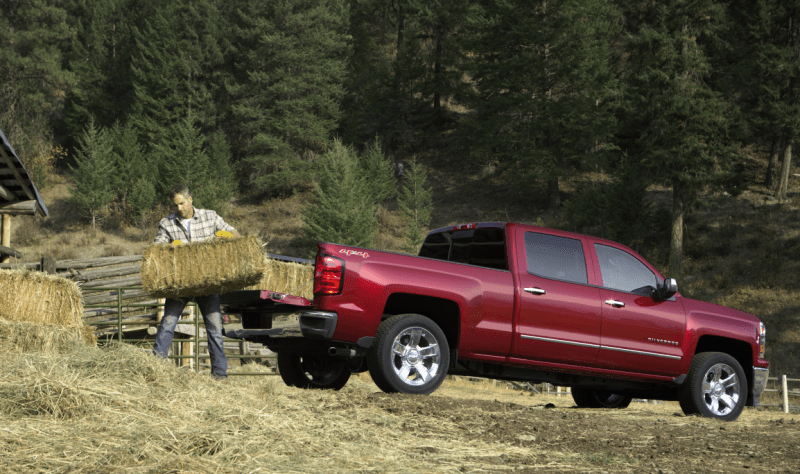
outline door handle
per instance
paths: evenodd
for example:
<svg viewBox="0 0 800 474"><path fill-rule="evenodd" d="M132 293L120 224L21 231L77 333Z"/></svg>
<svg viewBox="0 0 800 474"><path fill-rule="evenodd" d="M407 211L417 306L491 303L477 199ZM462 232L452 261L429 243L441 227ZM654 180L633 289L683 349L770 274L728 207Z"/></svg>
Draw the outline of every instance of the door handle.
<svg viewBox="0 0 800 474"><path fill-rule="evenodd" d="M614 300L608 299L610 300L606 300L605 303L606 304L616 307L624 307L625 305L624 303L620 301Z"/></svg>
<svg viewBox="0 0 800 474"><path fill-rule="evenodd" d="M546 291L542 289L533 287L535 288L524 288L524 292L525 291L532 294L539 295L543 295L547 292Z"/></svg>

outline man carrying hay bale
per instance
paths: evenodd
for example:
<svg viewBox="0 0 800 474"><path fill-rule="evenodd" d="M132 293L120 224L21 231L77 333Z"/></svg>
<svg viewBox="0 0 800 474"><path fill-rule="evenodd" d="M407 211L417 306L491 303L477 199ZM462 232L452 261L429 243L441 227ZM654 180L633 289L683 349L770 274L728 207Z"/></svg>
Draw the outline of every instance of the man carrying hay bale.
<svg viewBox="0 0 800 474"><path fill-rule="evenodd" d="M166 359L178 320L185 306L194 298L203 316L207 334L212 376L218 380L227 378L227 359L224 352L219 292L207 295L179 298L166 298L163 318L158 328L153 349L154 354ZM200 242L213 239L219 231L228 232L234 237L239 237L239 233L212 210L198 209L192 205L193 200L186 184L176 184L169 193L175 212L161 220L154 242L158 244L179 244L183 242Z"/></svg>

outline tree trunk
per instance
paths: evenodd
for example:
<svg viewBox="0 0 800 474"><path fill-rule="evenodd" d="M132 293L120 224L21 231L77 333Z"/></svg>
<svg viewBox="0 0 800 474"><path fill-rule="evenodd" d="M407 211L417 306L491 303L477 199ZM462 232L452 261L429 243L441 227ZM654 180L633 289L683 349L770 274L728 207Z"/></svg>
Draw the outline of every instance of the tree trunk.
<svg viewBox="0 0 800 474"><path fill-rule="evenodd" d="M791 162L793 139L789 139L784 150L784 154L777 189L775 194L775 198L780 201L783 201L787 199L788 190L789 174Z"/></svg>
<svg viewBox="0 0 800 474"><path fill-rule="evenodd" d="M682 276L683 242L683 218L684 210L682 185L678 179L673 179L673 195L672 218L672 227L670 251L669 262L669 273L671 278L675 278L680 283Z"/></svg>
<svg viewBox="0 0 800 474"><path fill-rule="evenodd" d="M397 12L397 53L399 56L404 40L404 14L402 5L398 5Z"/></svg>
<svg viewBox="0 0 800 474"><path fill-rule="evenodd" d="M440 24L437 24L435 31L435 39L436 43L435 48L434 79L434 89L433 102L434 116L438 122L441 117L441 90L443 89L442 80L442 66L441 64L443 52L442 39L444 27Z"/></svg>
<svg viewBox="0 0 800 474"><path fill-rule="evenodd" d="M768 166L766 171L765 182L765 186L769 189L774 189L775 185L776 170L778 165L779 149L779 139L774 139L771 146L770 153L770 158Z"/></svg>
<svg viewBox="0 0 800 474"><path fill-rule="evenodd" d="M561 206L559 186L558 177L555 177L547 181L548 189L548 201L550 209L557 209Z"/></svg>

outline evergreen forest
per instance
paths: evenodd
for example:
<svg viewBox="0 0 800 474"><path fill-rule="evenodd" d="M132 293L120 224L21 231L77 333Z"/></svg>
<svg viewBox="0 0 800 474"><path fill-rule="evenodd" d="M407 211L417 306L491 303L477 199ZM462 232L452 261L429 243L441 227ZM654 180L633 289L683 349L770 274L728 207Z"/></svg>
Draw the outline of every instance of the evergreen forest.
<svg viewBox="0 0 800 474"><path fill-rule="evenodd" d="M0 126L41 189L53 167L69 170L75 183L73 201L94 216L98 209L113 204L121 219L132 219L161 200L177 180L189 183L198 206L224 212L233 195L283 196L306 192L317 205L304 215L307 234L353 238L353 244L368 245L375 234L375 205L396 198L409 223L408 243L413 251L430 219L430 190L424 186L426 159L433 149L456 157L466 167L485 170L512 190L523 190L549 208L562 208L579 229L631 244L656 231L670 249L670 274L681 275L684 220L698 194L713 189L734 195L743 188L742 155L744 149L769 157L765 184L779 201L786 200L794 140L800 129L800 0L5 0L0 3ZM614 178L609 187L585 189L566 200L561 186L571 175L597 169ZM644 199L645 189L654 183L671 189L671 206L654 210ZM398 164L404 162L413 179L399 191L391 185ZM353 208L347 216L335 217L344 201Z"/></svg>

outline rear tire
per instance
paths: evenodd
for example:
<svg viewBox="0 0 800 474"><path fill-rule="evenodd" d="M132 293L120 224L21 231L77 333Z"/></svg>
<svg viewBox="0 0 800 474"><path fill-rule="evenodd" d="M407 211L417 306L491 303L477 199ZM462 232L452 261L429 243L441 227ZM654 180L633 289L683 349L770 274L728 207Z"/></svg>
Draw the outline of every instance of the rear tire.
<svg viewBox="0 0 800 474"><path fill-rule="evenodd" d="M748 386L746 376L738 361L728 354L717 352L706 352L695 355L685 381L678 389L679 401L681 407L686 415L699 414L704 417L715 418L725 421L733 421L737 419L743 410L748 397Z"/></svg>
<svg viewBox="0 0 800 474"><path fill-rule="evenodd" d="M424 316L416 314L404 314L390 317L381 323L368 355L369 372L376 385L383 391L389 393L430 394L440 386L446 375L449 365L449 348L445 335L436 323Z"/></svg>
<svg viewBox="0 0 800 474"><path fill-rule="evenodd" d="M326 355L308 355L292 353L279 353L277 357L280 376L286 385L301 388L340 390L350 378L351 372L345 360Z"/></svg>
<svg viewBox="0 0 800 474"><path fill-rule="evenodd" d="M627 408L632 401L632 397L618 394L605 390L601 390L579 387L572 387L571 391L573 399L579 408L598 408L621 409Z"/></svg>

